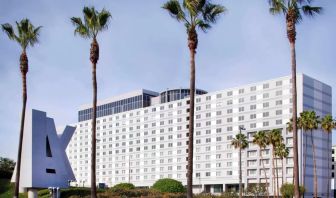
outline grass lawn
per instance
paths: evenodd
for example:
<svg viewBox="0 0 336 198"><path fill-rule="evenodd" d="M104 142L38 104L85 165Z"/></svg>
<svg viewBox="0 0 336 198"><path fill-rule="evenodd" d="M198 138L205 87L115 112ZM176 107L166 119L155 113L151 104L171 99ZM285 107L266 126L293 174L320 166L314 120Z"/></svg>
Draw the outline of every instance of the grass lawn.
<svg viewBox="0 0 336 198"><path fill-rule="evenodd" d="M14 193L14 184L11 184L9 179L0 179L0 197L3 198L12 198ZM20 194L20 198L26 198L27 196L28 195L22 194Z"/></svg>

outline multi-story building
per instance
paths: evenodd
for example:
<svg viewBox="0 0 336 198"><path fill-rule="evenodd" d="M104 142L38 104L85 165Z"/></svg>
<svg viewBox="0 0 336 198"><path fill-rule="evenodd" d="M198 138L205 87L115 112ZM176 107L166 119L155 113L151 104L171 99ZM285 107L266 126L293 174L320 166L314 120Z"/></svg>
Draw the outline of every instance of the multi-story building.
<svg viewBox="0 0 336 198"><path fill-rule="evenodd" d="M285 144L290 150L289 157L285 159L283 165L279 159L276 167L279 171L279 184L293 181L293 142L292 133L286 130L286 124L291 117L292 108L291 91L291 81L289 76L266 81L208 93L202 90L197 90L195 105L194 150L194 164L193 183L195 192L221 192L225 190L238 188L238 151L231 146L231 140L239 131L241 125L247 130L241 131L248 136L249 145L247 149L243 151L243 182L245 187L252 183L266 183L266 178L270 186L269 190L272 195L273 187L272 165L271 161L272 151L269 147L260 151L258 147L252 143L253 135L258 131L276 129L281 129ZM121 182L130 182L137 186L148 187L161 178L173 178L186 184L189 107L189 89L174 89L158 93L146 90L140 90L114 97L105 101L98 102L97 135L97 182L111 186ZM76 131L67 149L68 155L79 185L90 185L91 114L92 110L90 105L81 106L78 114L79 118ZM331 87L321 82L299 73L297 77L298 99L298 112L305 110L314 110L321 116L331 113ZM331 158L328 153L327 134L317 129L313 134L316 146L316 153L319 196L326 196L328 178L327 165ZM306 196L310 197L313 192L313 163L310 139L307 138L307 164L305 180ZM299 157L301 167L305 150L306 136L311 134L299 132ZM261 165L264 161L267 178ZM262 159L258 156L261 151Z"/></svg>
<svg viewBox="0 0 336 198"><path fill-rule="evenodd" d="M335 162L336 156L336 145L333 145L331 149L332 149L331 167L331 171L330 169L331 175L331 189L333 192L336 197L336 187L335 178L335 174L336 170L335 172L336 160Z"/></svg>

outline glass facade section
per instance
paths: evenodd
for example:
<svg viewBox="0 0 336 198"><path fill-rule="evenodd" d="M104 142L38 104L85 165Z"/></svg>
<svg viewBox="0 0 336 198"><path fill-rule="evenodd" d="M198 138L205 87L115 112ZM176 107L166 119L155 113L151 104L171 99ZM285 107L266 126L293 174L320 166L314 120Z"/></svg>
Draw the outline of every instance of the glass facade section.
<svg viewBox="0 0 336 198"><path fill-rule="evenodd" d="M117 101L97 106L97 118L114 114L132 110L150 106L150 102L152 97L156 97L155 96L147 94L144 93L144 94L132 97ZM79 122L91 119L92 118L92 114L93 108L87 108L89 109L80 110L78 113L78 120Z"/></svg>
<svg viewBox="0 0 336 198"><path fill-rule="evenodd" d="M176 89L172 90L168 90L164 92L160 93L160 103L165 103L169 102L183 99L189 97L190 93L190 90L188 89ZM202 95L207 93L206 91L198 89L196 89L196 95Z"/></svg>

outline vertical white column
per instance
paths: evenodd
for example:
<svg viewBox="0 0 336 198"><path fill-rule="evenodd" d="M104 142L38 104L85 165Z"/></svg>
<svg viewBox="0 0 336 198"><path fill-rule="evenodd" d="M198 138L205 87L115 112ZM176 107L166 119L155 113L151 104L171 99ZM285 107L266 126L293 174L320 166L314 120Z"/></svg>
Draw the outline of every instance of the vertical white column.
<svg viewBox="0 0 336 198"><path fill-rule="evenodd" d="M29 189L28 190L28 198L38 198L38 194L37 191L38 193L37 189L33 189L31 188Z"/></svg>

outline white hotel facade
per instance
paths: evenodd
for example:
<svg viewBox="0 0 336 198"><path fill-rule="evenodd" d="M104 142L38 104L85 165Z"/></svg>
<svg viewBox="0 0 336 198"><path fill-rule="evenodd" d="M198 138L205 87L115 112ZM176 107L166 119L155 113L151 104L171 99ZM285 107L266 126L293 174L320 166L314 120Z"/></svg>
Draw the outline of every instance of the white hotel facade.
<svg viewBox="0 0 336 198"><path fill-rule="evenodd" d="M188 89L175 89L158 93L146 90L140 90L114 97L105 101L98 102L97 135L97 182L111 186L123 182L130 182L137 186L148 187L161 178L172 178L180 181L186 185L186 176L189 108ZM247 149L243 151L243 182L245 187L251 183L265 183L264 174L259 156L259 148L252 143L253 135L258 131L280 128L286 144L290 151L289 157L284 161L284 168L278 160L279 182L293 182L293 162L292 133L286 130L286 124L291 117L291 83L290 76L265 81L209 93L201 90L197 91L195 106L194 151L194 193L203 191L217 193L238 187L238 151L231 146L231 140L239 131L239 125L247 128L242 132L248 136L249 144ZM90 186L91 121L90 116L90 105L84 105L79 109L77 128L67 148L67 153L77 180L77 185ZM298 99L298 112L305 110L313 110L320 116L331 114L332 104L332 96L331 87L319 81L299 73L297 77ZM328 165L331 161L331 151L327 139L327 134L320 131L314 131L314 137L317 158L318 192L320 197L325 197L328 187L327 183L330 178L327 171ZM308 135L306 179L306 197L311 197L313 192L313 164L310 140ZM271 148L261 150L270 186L269 191L273 192L272 177ZM305 148L305 134L299 131L299 155L301 171Z"/></svg>

